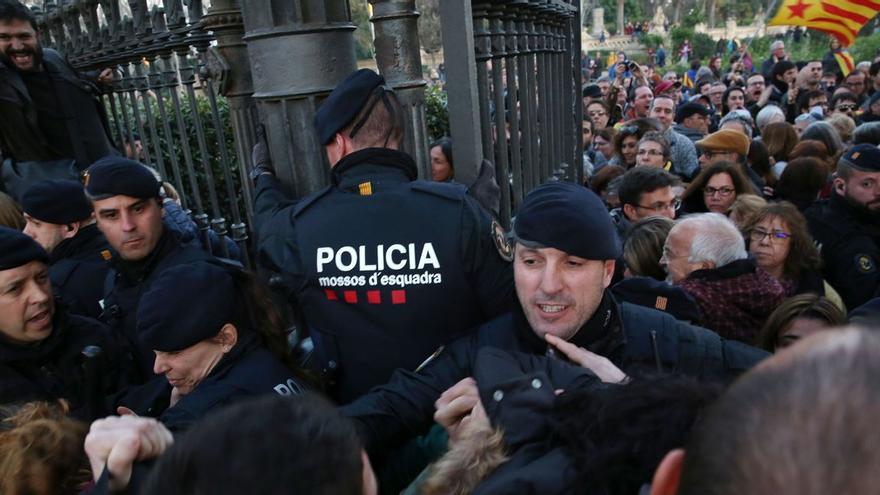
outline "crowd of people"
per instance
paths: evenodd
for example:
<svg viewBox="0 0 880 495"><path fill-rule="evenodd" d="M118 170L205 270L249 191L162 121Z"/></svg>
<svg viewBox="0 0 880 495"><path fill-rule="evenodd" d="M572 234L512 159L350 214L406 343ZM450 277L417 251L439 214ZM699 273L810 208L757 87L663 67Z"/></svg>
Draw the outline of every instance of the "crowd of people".
<svg viewBox="0 0 880 495"><path fill-rule="evenodd" d="M254 271L245 270L240 246L191 222L173 189L134 153L106 152L104 140L80 155L75 130L46 124L52 113L14 105L22 122L32 118L30 147L10 147L20 129L0 125L4 167L22 171L65 157L85 173L46 179L29 173L4 178L0 211L0 494L116 493L525 494L853 493L871 491L879 461L873 448L874 372L880 361L880 272L880 123L880 61L842 76L816 60L791 61L777 45L762 74L696 68L691 88L686 74L658 74L620 54L617 65L583 86L585 183L549 182L527 192L508 231L492 215L499 189L487 161L470 189L456 182L450 139L431 143L432 180L420 180L414 159L401 150L405 129L402 105L381 76L364 68L343 79L315 111L314 129L330 167L330 186L303 198L288 198L272 162L261 126L252 158ZM0 0L0 78L13 78L45 97L61 57L41 48L32 13L15 0ZM103 125L87 91L77 97L94 125ZM48 134L59 142L35 155Z"/></svg>

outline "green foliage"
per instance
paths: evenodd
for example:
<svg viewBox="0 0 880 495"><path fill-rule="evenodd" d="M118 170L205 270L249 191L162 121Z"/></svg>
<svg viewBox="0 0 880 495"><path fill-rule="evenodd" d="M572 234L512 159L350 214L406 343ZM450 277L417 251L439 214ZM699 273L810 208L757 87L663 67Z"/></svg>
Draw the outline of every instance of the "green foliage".
<svg viewBox="0 0 880 495"><path fill-rule="evenodd" d="M615 34L617 27L618 0L598 0L595 6L604 8L604 20L607 31L611 34ZM649 20L653 13L645 13L641 0L624 0L624 16L625 22Z"/></svg>
<svg viewBox="0 0 880 495"><path fill-rule="evenodd" d="M198 138L197 127L189 97L183 92L179 93L180 111L183 118L183 131L181 135L174 103L169 92L162 90L163 108L171 130L171 136L166 135L157 100L152 92L148 97L150 113L154 121L166 177L162 178L172 184L185 199L187 207L195 211L196 207L191 186L191 176L187 169L183 135L188 142L187 148L191 154L195 179L198 184L198 194L205 212L212 216L206 168L206 164L212 173L220 210L227 222L227 229L231 224L230 205L220 146L224 146L229 160L228 167L239 213L245 211L233 133L227 100L221 96L217 97L218 119L222 126L223 144L217 141L210 103L207 97L197 93L195 101L196 112L201 124L205 141L205 150L203 154ZM137 99L140 118L144 131L140 135L143 146L150 159L149 163L159 170L156 149L146 117L144 101L139 95ZM125 103L128 117L122 128L139 131L132 112L131 101L126 93ZM115 118L124 119L116 97L117 114L113 114L108 107L111 129L115 135L118 129ZM172 165L172 156L177 160L181 176L181 182L176 181Z"/></svg>
<svg viewBox="0 0 880 495"><path fill-rule="evenodd" d="M664 41L663 37L659 35L653 34L645 34L640 38L640 42L648 49L653 48L655 49L663 45Z"/></svg>
<svg viewBox="0 0 880 495"><path fill-rule="evenodd" d="M671 51L668 55L674 59L679 58L679 50L685 39L689 40L691 51L691 60L695 57L702 60L713 56L715 52L716 41L704 33L696 33L692 27L677 27L670 28Z"/></svg>
<svg viewBox="0 0 880 495"><path fill-rule="evenodd" d="M857 64L859 61L873 61L880 51L880 33L876 33L868 36L858 37L849 49L850 52Z"/></svg>
<svg viewBox="0 0 880 495"><path fill-rule="evenodd" d="M793 61L803 61L813 59L821 59L828 50L830 38L823 33L810 30L807 35L801 38L800 42L796 43L790 38L785 38L786 49ZM756 66L758 66L770 56L769 45L778 38L774 36L764 36L745 41L750 42L749 47L749 51Z"/></svg>
<svg viewBox="0 0 880 495"><path fill-rule="evenodd" d="M428 85L425 90L426 122L427 132L430 140L432 141L441 137L450 135L447 94L443 91L439 85Z"/></svg>
<svg viewBox="0 0 880 495"><path fill-rule="evenodd" d="M369 18L369 14L368 5L366 0L352 0L350 3L352 21L357 27L354 33L355 43L355 52L358 60L370 59L374 57L372 33Z"/></svg>

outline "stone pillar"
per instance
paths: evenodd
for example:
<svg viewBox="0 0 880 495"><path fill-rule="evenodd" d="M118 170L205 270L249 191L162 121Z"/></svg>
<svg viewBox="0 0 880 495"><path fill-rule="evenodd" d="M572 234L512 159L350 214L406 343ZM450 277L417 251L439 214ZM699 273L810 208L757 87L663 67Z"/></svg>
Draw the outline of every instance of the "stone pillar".
<svg viewBox="0 0 880 495"><path fill-rule="evenodd" d="M405 139L402 148L415 159L421 177L430 179L431 175L430 161L428 155L425 116L424 91L426 84L422 72L417 19L419 15L415 8L415 0L370 0L373 10L371 21L374 27L374 43L377 65L380 73L395 91L403 107L405 115Z"/></svg>
<svg viewBox="0 0 880 495"><path fill-rule="evenodd" d="M290 194L301 197L326 185L329 179L329 169L322 144L318 140L313 123L314 113L319 104L338 83L357 68L353 34L354 28L347 0L241 0L246 34L244 38L249 56L254 89L253 98L257 103L261 122L265 125L270 154L278 176Z"/></svg>
<svg viewBox="0 0 880 495"><path fill-rule="evenodd" d="M604 8L599 7L592 10L592 26L591 35L597 38L601 36L605 29L604 20Z"/></svg>

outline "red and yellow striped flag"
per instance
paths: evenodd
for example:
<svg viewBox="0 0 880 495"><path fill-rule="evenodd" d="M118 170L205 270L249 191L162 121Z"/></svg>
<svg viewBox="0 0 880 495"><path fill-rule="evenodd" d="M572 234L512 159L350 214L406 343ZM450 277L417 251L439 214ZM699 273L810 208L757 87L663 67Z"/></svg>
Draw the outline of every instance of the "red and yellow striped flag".
<svg viewBox="0 0 880 495"><path fill-rule="evenodd" d="M880 11L880 0L783 0L780 8L768 25L781 25L802 26L827 33L838 39L844 47L851 45L855 39L860 29Z"/></svg>
<svg viewBox="0 0 880 495"><path fill-rule="evenodd" d="M839 66L844 77L848 76L850 72L854 70L855 65L853 57L849 53L849 51L841 50L834 53L835 58Z"/></svg>

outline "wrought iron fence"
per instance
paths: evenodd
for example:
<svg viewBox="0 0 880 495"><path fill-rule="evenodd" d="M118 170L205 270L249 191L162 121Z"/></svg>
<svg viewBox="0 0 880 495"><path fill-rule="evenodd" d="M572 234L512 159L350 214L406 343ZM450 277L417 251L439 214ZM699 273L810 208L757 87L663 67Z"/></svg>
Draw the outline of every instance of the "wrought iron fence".
<svg viewBox="0 0 880 495"><path fill-rule="evenodd" d="M488 1L444 0L441 4L444 53L457 55L445 59L448 83L450 118L457 178L460 164L473 165L465 181L473 180L482 157L494 162L502 194L501 221L507 227L516 207L531 188L550 180L581 181L583 160L580 139L582 113L580 63L580 2L560 0L498 0Z"/></svg>
<svg viewBox="0 0 880 495"><path fill-rule="evenodd" d="M125 0L132 15L122 15L121 0L47 0L38 14L43 45L58 48L79 70L115 69L114 81L103 95L120 151L140 139L144 148L138 159L152 166L180 192L180 197L205 237L209 229L231 236L247 256L248 227L252 219L251 193L246 173L256 120L267 124L270 152L285 186L299 197L326 184L326 158L310 124L315 107L331 88L355 66L351 18L344 0L214 0L206 16L201 0L167 0L149 9L146 0ZM580 12L577 0L443 0L440 4L456 179L468 184L475 180L483 157L494 163L502 193L501 220L506 227L526 192L546 180L582 181L580 78ZM404 147L416 156L422 176L431 174L427 159L422 72L414 0L369 0L374 8L375 45L379 70L399 92L407 109L408 140ZM272 63L285 56L298 58L279 65Z"/></svg>
<svg viewBox="0 0 880 495"><path fill-rule="evenodd" d="M240 246L244 260L248 259L247 200L237 156L234 152L227 102L217 91L216 71L208 70L210 46L214 38L204 25L204 12L201 0L165 0L162 7L148 8L146 0L126 0L132 16L123 16L120 0L62 0L61 5L49 0L37 11L42 45L59 49L80 71L113 69L114 77L103 96L118 149L152 167L177 190L183 208L191 210L192 217L205 239L212 228L219 236L228 235ZM226 243L214 247L217 255L229 256Z"/></svg>

